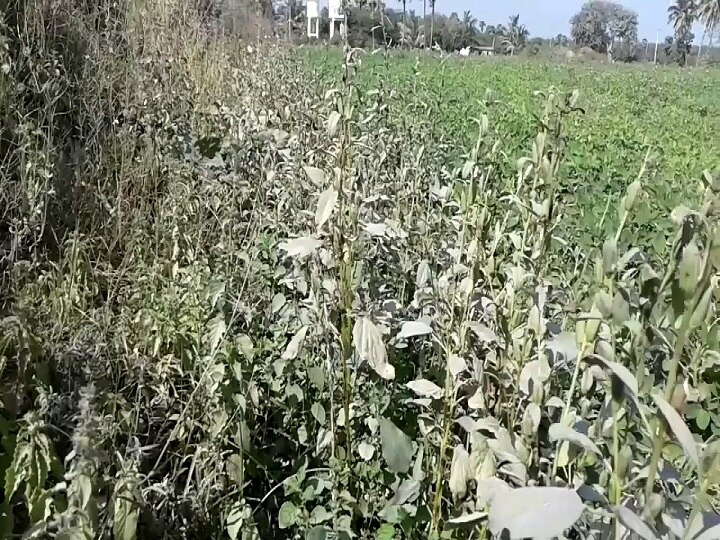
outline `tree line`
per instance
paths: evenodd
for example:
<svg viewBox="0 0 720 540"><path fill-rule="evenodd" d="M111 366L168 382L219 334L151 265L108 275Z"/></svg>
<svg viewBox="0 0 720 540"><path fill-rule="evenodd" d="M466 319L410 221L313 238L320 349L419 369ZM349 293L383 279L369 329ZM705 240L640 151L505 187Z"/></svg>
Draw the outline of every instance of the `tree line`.
<svg viewBox="0 0 720 540"><path fill-rule="evenodd" d="M547 46L572 46L579 49L585 48L607 56L610 61L646 61L688 63L695 37L692 28L697 23L702 25L703 35L696 50L698 62L703 51L710 54L720 19L720 0L676 0L667 10L668 21L674 32L658 44L638 39L639 18L637 13L618 2L603 0L588 0L569 21L570 35L559 34L550 38L531 38L529 28L520 21L520 14L511 16L506 23L492 24L475 17L471 12L444 14L436 13L436 0L423 0L422 14L408 8L408 0L403 1L401 10L388 9L378 0L356 0L347 3L345 8L348 40L352 46L368 48L382 46L409 48L428 48L455 51L467 48L492 48L497 52L511 55L526 51L532 54ZM258 0L262 13L269 18L276 33L298 41L306 40L306 8L303 0ZM325 7L320 14L319 28L321 40L329 38L329 22L328 11Z"/></svg>

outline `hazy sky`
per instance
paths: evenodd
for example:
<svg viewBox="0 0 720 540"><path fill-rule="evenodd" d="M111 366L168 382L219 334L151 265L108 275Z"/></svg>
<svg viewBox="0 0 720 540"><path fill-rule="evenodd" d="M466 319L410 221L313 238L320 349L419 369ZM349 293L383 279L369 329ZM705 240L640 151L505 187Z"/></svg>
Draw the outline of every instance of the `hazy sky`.
<svg viewBox="0 0 720 540"><path fill-rule="evenodd" d="M569 35L569 20L582 6L585 0L437 0L436 11L447 14L456 11L461 17L464 10L470 10L475 18L490 24L506 23L510 16L519 13L521 23L526 25L532 36L550 37L561 33ZM618 2L637 12L639 19L639 37L654 41L657 32L660 31L660 42L667 35L672 33L667 21L666 9L671 0L621 0ZM407 9L422 15L423 4L422 0L408 0ZM388 7L401 8L402 4L399 0L388 0ZM695 29L696 38L698 41L702 33Z"/></svg>

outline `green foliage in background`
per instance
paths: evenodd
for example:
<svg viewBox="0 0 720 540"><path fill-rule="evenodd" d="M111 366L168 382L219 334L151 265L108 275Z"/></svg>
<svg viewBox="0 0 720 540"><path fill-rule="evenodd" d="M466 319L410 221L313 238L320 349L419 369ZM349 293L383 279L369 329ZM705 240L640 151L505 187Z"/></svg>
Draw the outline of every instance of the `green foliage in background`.
<svg viewBox="0 0 720 540"><path fill-rule="evenodd" d="M472 144L477 110L486 111L498 139L502 139L502 167L504 175L513 174L516 161L525 149L526 141L536 132L542 99L534 90L544 88L578 88L583 94L582 113L567 120L568 156L566 167L567 177L563 190L569 195L568 224L582 245L590 245L617 227L617 217L611 213L603 220L608 203L616 204L626 183L634 176L647 151L654 149L647 188L652 194L652 204L644 207L636 217L642 242L651 242L655 250L661 252L671 231L666 216L678 203L696 199L697 187L686 179L697 177L704 169L716 166L720 147L720 103L716 98L716 90L720 84L720 71L684 71L663 68L649 69L601 66L556 65L544 62L487 60L441 59L418 55L392 54L387 60L380 55L368 56L358 77L360 92L381 87L387 90L386 101L391 107L390 120L400 126L414 125L431 132L434 142L457 150ZM337 79L338 52L315 49L306 54L312 70L328 85Z"/></svg>

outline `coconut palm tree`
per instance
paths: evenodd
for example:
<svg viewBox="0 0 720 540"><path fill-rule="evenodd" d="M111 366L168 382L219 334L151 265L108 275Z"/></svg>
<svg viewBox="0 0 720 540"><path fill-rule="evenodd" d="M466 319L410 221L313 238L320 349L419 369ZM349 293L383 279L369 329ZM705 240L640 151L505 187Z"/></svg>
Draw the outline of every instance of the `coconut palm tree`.
<svg viewBox="0 0 720 540"><path fill-rule="evenodd" d="M668 23L672 25L675 33L675 40L679 51L682 50L681 55L681 61L682 65L687 65L687 59L686 55L690 48L690 37L692 26L697 17L697 7L694 0L675 0L675 3L670 6L667 10L668 16ZM685 50L686 46L688 50Z"/></svg>
<svg viewBox="0 0 720 540"><path fill-rule="evenodd" d="M475 26L477 23L477 19L474 18L469 10L465 10L463 16L463 24L467 30L474 32L475 30Z"/></svg>
<svg viewBox="0 0 720 540"><path fill-rule="evenodd" d="M711 48L714 40L714 32L717 27L720 26L720 0L700 0L697 10L698 19L704 24L704 34L709 35L709 48ZM698 60L700 55L700 47L698 53ZM700 46L701 47L704 40L704 36Z"/></svg>
<svg viewBox="0 0 720 540"><path fill-rule="evenodd" d="M471 44L475 41L476 28L477 20L472 15L470 11L465 11L463 15L462 23L463 31L463 43L465 47Z"/></svg>
<svg viewBox="0 0 720 540"><path fill-rule="evenodd" d="M502 33L503 37L503 44L507 51L509 51L511 56L515 53L514 52L524 46L530 33L524 25L519 23L519 14L513 16L509 18L509 23Z"/></svg>
<svg viewBox="0 0 720 540"><path fill-rule="evenodd" d="M668 16L668 23L672 25L676 35L684 35L690 31L696 19L696 6L694 0L675 0L675 3L670 6L667 10Z"/></svg>

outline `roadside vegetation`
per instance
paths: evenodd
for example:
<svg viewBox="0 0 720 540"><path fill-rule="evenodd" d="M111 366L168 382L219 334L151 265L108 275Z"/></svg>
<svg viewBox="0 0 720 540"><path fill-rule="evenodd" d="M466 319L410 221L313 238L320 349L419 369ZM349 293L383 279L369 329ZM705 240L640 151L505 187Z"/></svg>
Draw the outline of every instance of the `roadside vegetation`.
<svg viewBox="0 0 720 540"><path fill-rule="evenodd" d="M341 53L301 50L258 38L269 19L267 5L247 5L241 36L224 34L214 5L196 0L3 2L0 30L0 272L0 538L460 539L502 537L711 539L719 536L720 329L717 315L720 250L717 75L713 70L648 70L512 61L477 64L411 53L374 55L346 44Z"/></svg>

